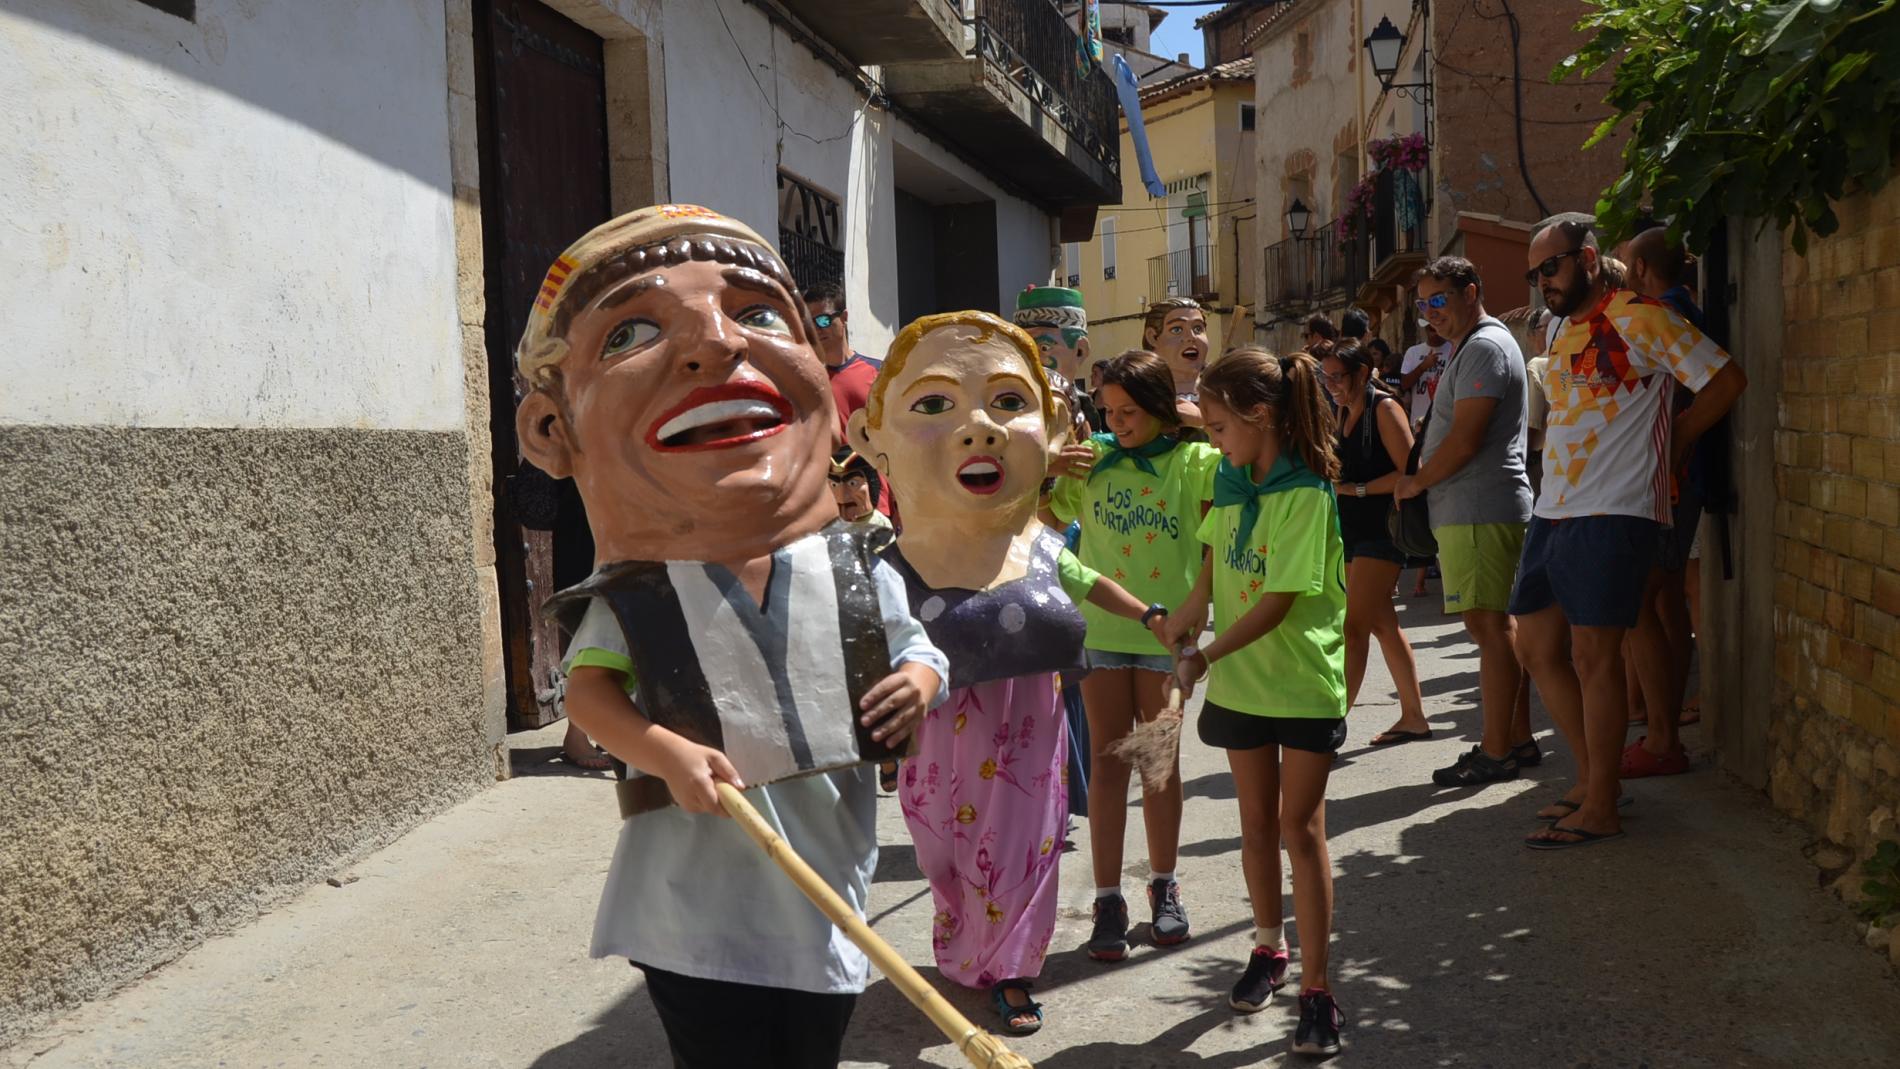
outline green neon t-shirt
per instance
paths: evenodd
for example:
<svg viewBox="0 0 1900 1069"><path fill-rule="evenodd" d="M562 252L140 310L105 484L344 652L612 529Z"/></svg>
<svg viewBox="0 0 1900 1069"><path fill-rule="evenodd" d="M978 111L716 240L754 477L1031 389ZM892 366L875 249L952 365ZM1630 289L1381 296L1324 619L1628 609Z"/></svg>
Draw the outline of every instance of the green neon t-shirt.
<svg viewBox="0 0 1900 1069"><path fill-rule="evenodd" d="M1126 458L1090 478L1060 478L1050 497L1050 510L1063 522L1081 519L1080 561L1118 583L1144 604L1180 605L1192 588L1201 560L1201 546L1195 536L1204 504L1211 499L1213 476L1221 457L1213 445L1187 442L1149 460L1156 472L1150 476ZM1086 647L1103 652L1163 655L1167 653L1144 625L1085 603L1082 608L1088 627ZM1100 442L1090 441L1098 459L1107 451Z"/></svg>
<svg viewBox="0 0 1900 1069"><path fill-rule="evenodd" d="M1252 532L1239 538L1242 505L1215 506L1198 529L1199 538L1211 548L1216 632L1225 632L1257 604L1262 593L1293 593L1297 596L1283 621L1260 639L1212 664L1206 700L1243 713L1273 717L1335 719L1347 715L1343 631L1346 601L1342 542L1332 489L1305 485L1263 495Z"/></svg>

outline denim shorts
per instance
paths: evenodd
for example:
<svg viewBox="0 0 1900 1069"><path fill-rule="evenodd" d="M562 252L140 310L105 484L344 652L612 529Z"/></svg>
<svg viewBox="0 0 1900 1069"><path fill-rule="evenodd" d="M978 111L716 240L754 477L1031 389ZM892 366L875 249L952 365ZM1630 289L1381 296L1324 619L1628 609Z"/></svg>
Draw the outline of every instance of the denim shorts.
<svg viewBox="0 0 1900 1069"><path fill-rule="evenodd" d="M1334 753L1344 745L1347 733L1345 718L1315 717L1277 717L1245 713L1205 701L1198 722L1198 734L1203 744L1216 748L1232 750L1250 750L1270 745L1316 753Z"/></svg>
<svg viewBox="0 0 1900 1069"><path fill-rule="evenodd" d="M1137 654L1097 650L1085 648L1086 664L1089 670L1139 669L1166 674L1173 672L1173 658L1164 654Z"/></svg>
<svg viewBox="0 0 1900 1069"><path fill-rule="evenodd" d="M1631 628L1635 625L1650 571L1659 553L1661 525L1652 520L1634 516L1611 515L1558 519L1533 518L1530 523L1508 609L1515 616L1532 615L1556 603L1571 626Z"/></svg>

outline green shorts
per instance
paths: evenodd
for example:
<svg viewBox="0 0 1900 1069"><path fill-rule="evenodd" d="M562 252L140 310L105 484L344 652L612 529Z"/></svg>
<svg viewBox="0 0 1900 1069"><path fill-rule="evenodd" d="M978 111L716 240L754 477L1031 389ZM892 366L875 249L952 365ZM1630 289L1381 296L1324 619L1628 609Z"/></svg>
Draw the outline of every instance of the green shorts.
<svg viewBox="0 0 1900 1069"><path fill-rule="evenodd" d="M1508 610L1514 580L1525 538L1525 523L1496 523L1471 525L1450 524L1434 528L1443 585L1444 612L1458 614L1471 609L1504 612Z"/></svg>

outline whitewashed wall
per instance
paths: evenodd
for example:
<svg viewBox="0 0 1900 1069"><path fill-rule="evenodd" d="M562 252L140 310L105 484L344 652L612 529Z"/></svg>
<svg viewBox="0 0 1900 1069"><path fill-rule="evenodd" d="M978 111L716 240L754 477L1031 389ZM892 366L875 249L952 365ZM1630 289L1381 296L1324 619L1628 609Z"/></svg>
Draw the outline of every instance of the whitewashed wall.
<svg viewBox="0 0 1900 1069"><path fill-rule="evenodd" d="M852 83L772 25L760 10L739 0L696 0L663 7L671 196L676 200L701 204L741 219L776 241L778 221L777 171L781 168L843 201L847 291L854 348L880 356L899 328L893 147L898 142L997 202L999 293L993 311L1013 309L1014 296L1025 284L1050 281L1051 217L1030 202L1008 194L939 144L892 113L868 109Z"/></svg>
<svg viewBox="0 0 1900 1069"><path fill-rule="evenodd" d="M0 352L0 424L111 426L462 429L463 396L451 210L443 7L439 2L199 0L195 24L127 0L7 0L0 17L0 275L0 318L8 337Z"/></svg>

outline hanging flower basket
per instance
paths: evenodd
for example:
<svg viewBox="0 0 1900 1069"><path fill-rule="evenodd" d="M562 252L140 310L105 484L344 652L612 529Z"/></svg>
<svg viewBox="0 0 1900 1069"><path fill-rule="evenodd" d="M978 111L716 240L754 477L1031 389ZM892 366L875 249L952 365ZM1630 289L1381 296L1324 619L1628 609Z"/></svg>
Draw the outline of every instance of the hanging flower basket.
<svg viewBox="0 0 1900 1069"><path fill-rule="evenodd" d="M1362 230L1362 220L1369 220L1373 214L1376 195L1376 171L1374 174L1361 178L1346 194L1343 211L1334 224L1336 234L1341 241L1349 240Z"/></svg>
<svg viewBox="0 0 1900 1069"><path fill-rule="evenodd" d="M1429 153L1423 134L1413 133L1370 141L1367 146L1368 155L1380 168L1416 172L1424 170L1429 160Z"/></svg>

